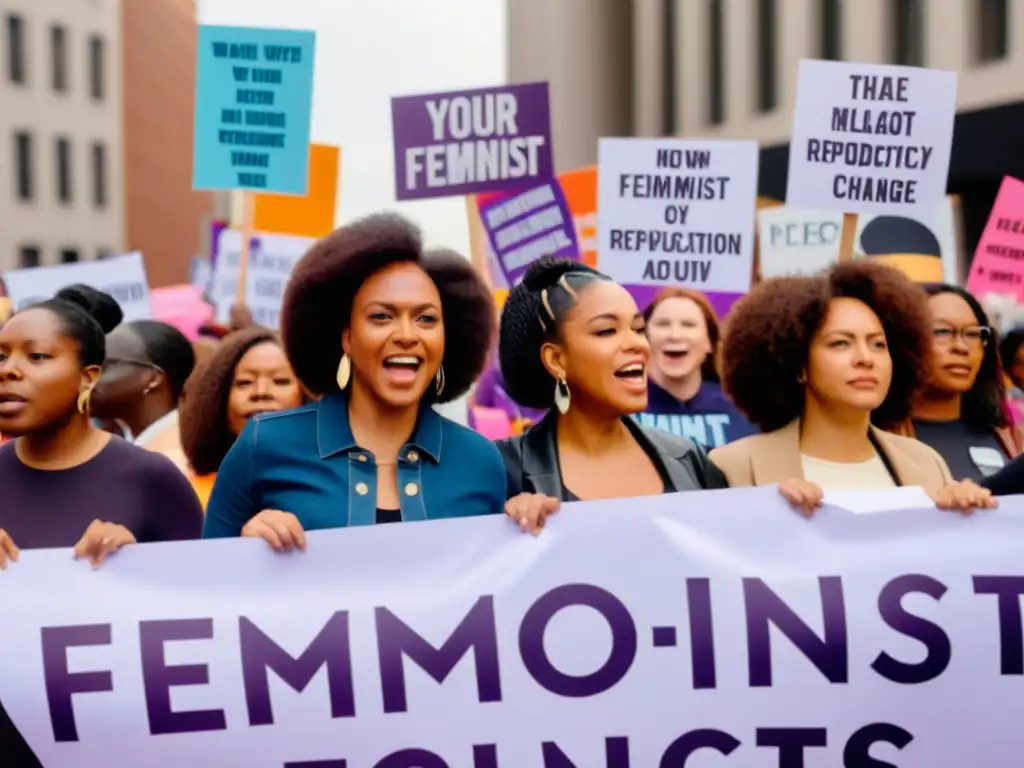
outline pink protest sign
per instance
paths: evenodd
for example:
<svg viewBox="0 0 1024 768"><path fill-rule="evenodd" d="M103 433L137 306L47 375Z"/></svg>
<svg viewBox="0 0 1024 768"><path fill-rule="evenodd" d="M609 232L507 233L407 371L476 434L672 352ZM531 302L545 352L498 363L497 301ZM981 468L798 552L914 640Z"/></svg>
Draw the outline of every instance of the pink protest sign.
<svg viewBox="0 0 1024 768"><path fill-rule="evenodd" d="M1008 176L1004 178L975 253L967 284L968 290L980 297L989 294L1008 295L1024 299L1024 182Z"/></svg>

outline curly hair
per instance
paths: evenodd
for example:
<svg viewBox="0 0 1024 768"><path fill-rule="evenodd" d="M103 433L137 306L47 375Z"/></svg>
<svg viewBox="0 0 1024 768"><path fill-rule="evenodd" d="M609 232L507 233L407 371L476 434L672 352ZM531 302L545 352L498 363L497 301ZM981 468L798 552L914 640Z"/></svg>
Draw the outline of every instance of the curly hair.
<svg viewBox="0 0 1024 768"><path fill-rule="evenodd" d="M648 327L655 311L660 304L669 299L683 299L691 301L698 307L704 318L711 350L702 364L701 369L702 381L718 382L720 378L716 363L720 346L720 318L705 295L701 292L693 289L673 287L668 287L659 291L643 312L645 323Z"/></svg>
<svg viewBox="0 0 1024 768"><path fill-rule="evenodd" d="M738 407L754 425L766 432L781 428L802 415L805 399L804 385L797 381L808 360L811 341L825 320L832 299L851 298L863 302L878 316L886 336L893 367L891 384L882 404L872 414L872 422L886 428L902 422L909 416L914 396L924 385L930 368L932 343L926 294L898 269L864 260L835 266L820 276L778 277L761 282L735 304L725 321L722 357L723 386Z"/></svg>
<svg viewBox="0 0 1024 768"><path fill-rule="evenodd" d="M441 396L434 396L430 387L426 396L438 402L450 402L466 392L485 366L495 326L493 298L471 263L453 251L442 249L423 250L420 230L405 218L391 214L375 214L341 228L317 242L295 266L285 292L281 315L284 347L297 376L311 393L324 395L337 390L336 375L342 354L341 341L343 331L349 326L355 294L364 282L373 274L395 263L418 264L435 283L440 295L445 334L444 372L445 386Z"/></svg>
<svg viewBox="0 0 1024 768"><path fill-rule="evenodd" d="M236 440L227 423L227 407L236 367L247 352L255 346L268 342L280 344L280 339L273 331L260 327L252 327L230 334L221 342L213 355L196 369L185 385L184 393L179 405L179 424L182 448L193 470L200 475L217 472L223 459Z"/></svg>
<svg viewBox="0 0 1024 768"><path fill-rule="evenodd" d="M1008 426L1011 422L1007 411L1005 386L999 348L993 338L985 347L978 375L971 389L961 397L961 420L973 428L982 430ZM928 284L923 287L929 297L949 293L960 297L969 305L978 325L991 328L989 317L975 297L967 291L957 286L946 284Z"/></svg>
<svg viewBox="0 0 1024 768"><path fill-rule="evenodd" d="M531 265L520 284L511 289L503 306L500 325L499 354L500 367L509 396L521 406L538 409L552 406L555 381L542 362L540 350L545 342L559 340L561 328L566 314L576 303L575 290L593 281L606 281L611 279L582 263L566 258L543 258Z"/></svg>

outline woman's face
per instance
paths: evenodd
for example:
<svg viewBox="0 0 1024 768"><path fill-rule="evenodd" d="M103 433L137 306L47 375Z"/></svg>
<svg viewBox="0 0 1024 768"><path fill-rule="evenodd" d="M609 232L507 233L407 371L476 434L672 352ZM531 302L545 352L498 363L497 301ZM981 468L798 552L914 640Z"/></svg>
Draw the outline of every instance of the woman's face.
<svg viewBox="0 0 1024 768"><path fill-rule="evenodd" d="M560 344L547 344L541 349L545 364L555 378L565 377L572 397L583 397L612 411L623 415L643 411L647 404L647 366L652 352L644 331L644 322L633 298L622 286L608 281L596 281L579 290L578 304L568 312L562 323Z"/></svg>
<svg viewBox="0 0 1024 768"><path fill-rule="evenodd" d="M1009 366L1009 373L1013 382L1019 387L1024 386L1024 344L1018 347L1012 360L1005 361L1005 364Z"/></svg>
<svg viewBox="0 0 1024 768"><path fill-rule="evenodd" d="M849 298L839 298L831 301L828 313L821 327L812 339L806 374L809 395L826 407L851 409L869 412L881 405L887 395L892 377L892 363L883 327L877 315L864 302Z"/></svg>
<svg viewBox="0 0 1024 768"><path fill-rule="evenodd" d="M235 436L241 433L247 421L256 414L296 408L303 404L301 388L281 347L276 342L266 341L252 346L240 359L235 369L228 400L227 415L228 427Z"/></svg>
<svg viewBox="0 0 1024 768"><path fill-rule="evenodd" d="M659 303L652 314L647 326L647 334L651 349L651 366L667 379L674 380L685 379L699 371L706 358L712 352L705 315L696 302L687 298L669 298Z"/></svg>
<svg viewBox="0 0 1024 768"><path fill-rule="evenodd" d="M416 264L398 262L371 275L359 288L354 299L350 324L343 334L343 349L351 358L354 380L380 402L395 408L403 408L418 404L429 388L436 386L434 379L445 353L444 325L440 294L432 279Z"/></svg>
<svg viewBox="0 0 1024 768"><path fill-rule="evenodd" d="M99 365L81 369L78 344L62 332L59 316L45 309L30 309L17 314L0 328L0 433L15 436L41 431L56 425L76 411L79 394L96 382L101 370Z"/></svg>
<svg viewBox="0 0 1024 768"><path fill-rule="evenodd" d="M93 415L99 418L121 418L137 404L147 393L160 385L166 378L163 372L148 360L145 344L139 335L129 327L121 326L108 334L106 342L106 360L92 399Z"/></svg>
<svg viewBox="0 0 1024 768"><path fill-rule="evenodd" d="M929 297L929 305L932 314L933 342L934 356L929 386L944 394L962 394L968 392L974 384L981 368L990 329L982 330L970 305L961 297L953 293L947 292Z"/></svg>

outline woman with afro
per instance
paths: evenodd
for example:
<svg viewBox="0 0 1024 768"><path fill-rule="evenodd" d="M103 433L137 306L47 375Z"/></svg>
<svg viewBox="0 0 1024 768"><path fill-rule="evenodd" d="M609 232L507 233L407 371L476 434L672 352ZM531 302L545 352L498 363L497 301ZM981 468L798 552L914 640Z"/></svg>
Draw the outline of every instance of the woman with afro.
<svg viewBox="0 0 1024 768"><path fill-rule="evenodd" d="M971 482L955 483L944 460L930 447L911 438L891 434L882 429L904 422L929 370L931 345L929 313L924 293L896 268L860 261L836 266L822 276L778 278L763 281L735 305L726 325L723 352L723 384L737 406L764 434L748 437L711 452L711 458L734 487L765 485L795 477L804 481L798 502L808 514L821 503L824 489L881 489L899 486L921 486L942 508L970 509L995 505L990 493Z"/></svg>
<svg viewBox="0 0 1024 768"><path fill-rule="evenodd" d="M255 415L246 425L221 464L207 510L204 537L252 536L265 539L275 550L303 549L307 530L500 513L506 497L506 477L499 453L485 437L440 416L432 406L463 395L484 366L494 325L492 298L470 263L451 252L424 251L419 230L400 216L373 215L336 231L316 243L294 268L282 306L283 340L293 370L310 392L323 397L316 402L293 410Z"/></svg>

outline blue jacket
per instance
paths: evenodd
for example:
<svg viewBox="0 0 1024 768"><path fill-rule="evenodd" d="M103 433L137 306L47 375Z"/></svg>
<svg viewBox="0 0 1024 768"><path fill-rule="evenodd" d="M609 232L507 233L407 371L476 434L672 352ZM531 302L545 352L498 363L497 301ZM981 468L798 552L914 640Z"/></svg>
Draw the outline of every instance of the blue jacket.
<svg viewBox="0 0 1024 768"><path fill-rule="evenodd" d="M248 423L220 466L206 514L203 538L239 537L243 525L265 508L294 513L305 530L311 530L374 524L376 517L376 466L374 456L356 444L349 425L348 400L344 393L335 393L313 404L287 411L257 415ZM397 469L402 520L411 521L502 513L506 496L506 471L496 447L483 436L441 416L428 406L423 407L411 440L401 448Z"/></svg>

